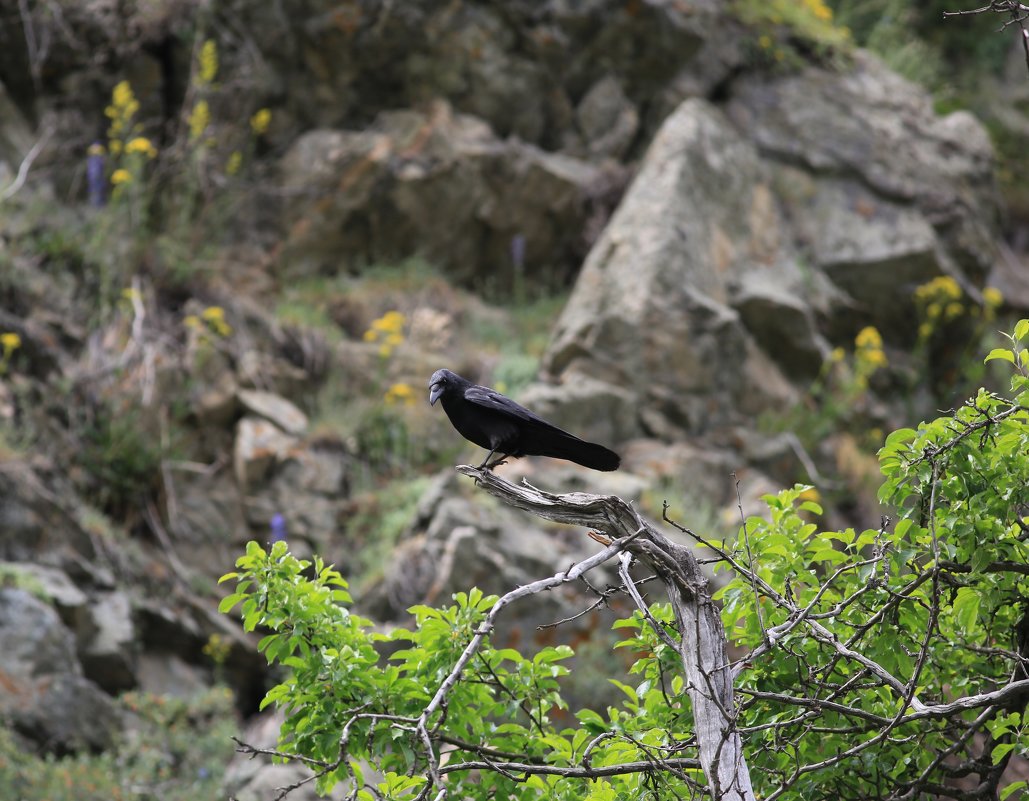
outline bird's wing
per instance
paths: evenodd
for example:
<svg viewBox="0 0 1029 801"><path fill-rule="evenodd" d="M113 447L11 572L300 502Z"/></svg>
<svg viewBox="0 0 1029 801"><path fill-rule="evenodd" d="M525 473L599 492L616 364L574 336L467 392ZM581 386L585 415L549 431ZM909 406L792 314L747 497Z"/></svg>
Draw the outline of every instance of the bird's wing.
<svg viewBox="0 0 1029 801"><path fill-rule="evenodd" d="M464 392L465 399L470 402L482 407L514 416L526 422L545 425L551 428L561 431L560 429L519 404L490 388L477 385L470 385Z"/></svg>

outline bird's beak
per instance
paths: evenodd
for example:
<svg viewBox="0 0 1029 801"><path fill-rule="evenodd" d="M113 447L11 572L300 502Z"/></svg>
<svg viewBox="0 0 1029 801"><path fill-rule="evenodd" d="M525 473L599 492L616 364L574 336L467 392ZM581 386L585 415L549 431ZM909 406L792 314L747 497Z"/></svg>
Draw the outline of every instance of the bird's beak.
<svg viewBox="0 0 1029 801"><path fill-rule="evenodd" d="M442 384L437 382L432 384L430 388L429 398L430 406L434 405L442 393L443 389Z"/></svg>

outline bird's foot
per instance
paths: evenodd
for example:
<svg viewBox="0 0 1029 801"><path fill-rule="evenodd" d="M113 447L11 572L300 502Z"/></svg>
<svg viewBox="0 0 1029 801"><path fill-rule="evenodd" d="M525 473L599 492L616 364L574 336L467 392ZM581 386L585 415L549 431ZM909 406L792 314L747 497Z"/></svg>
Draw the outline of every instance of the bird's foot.
<svg viewBox="0 0 1029 801"><path fill-rule="evenodd" d="M480 466L479 470L484 470L493 471L497 467L501 466L507 463L506 458L501 457L494 460L485 462Z"/></svg>

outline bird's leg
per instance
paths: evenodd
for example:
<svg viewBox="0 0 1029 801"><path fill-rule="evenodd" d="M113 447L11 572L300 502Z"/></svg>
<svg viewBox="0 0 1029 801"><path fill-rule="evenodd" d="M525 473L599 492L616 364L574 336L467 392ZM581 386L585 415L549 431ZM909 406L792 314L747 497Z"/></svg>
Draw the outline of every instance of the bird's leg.
<svg viewBox="0 0 1029 801"><path fill-rule="evenodd" d="M496 450L494 446L490 451L481 464L476 468L479 470L488 469L492 469L492 466L487 466Z"/></svg>
<svg viewBox="0 0 1029 801"><path fill-rule="evenodd" d="M490 461L497 449L495 446L489 453L478 469L481 470L485 469L491 471L495 468L506 463L506 459L509 454L504 454L494 461Z"/></svg>

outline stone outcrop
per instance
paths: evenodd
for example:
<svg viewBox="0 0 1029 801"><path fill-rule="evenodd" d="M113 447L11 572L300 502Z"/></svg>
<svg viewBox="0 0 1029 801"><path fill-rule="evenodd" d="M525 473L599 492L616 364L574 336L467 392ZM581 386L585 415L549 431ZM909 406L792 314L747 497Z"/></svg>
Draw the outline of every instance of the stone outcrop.
<svg viewBox="0 0 1029 801"><path fill-rule="evenodd" d="M870 56L858 55L853 71L838 73L814 67L786 77L748 75L734 84L725 110L701 100L686 101L664 122L613 219L590 253L546 355L544 366L564 387L537 390L533 397L558 408L594 380L594 396L608 398L602 420L624 420L627 410L636 410L635 432L668 438L717 432L794 401L816 375L831 345L848 344L860 326L875 325L896 345L912 341L913 289L936 276L949 275L975 299L997 254L998 202L992 180L991 148L983 128L966 112L937 117L926 94L889 72Z"/></svg>

